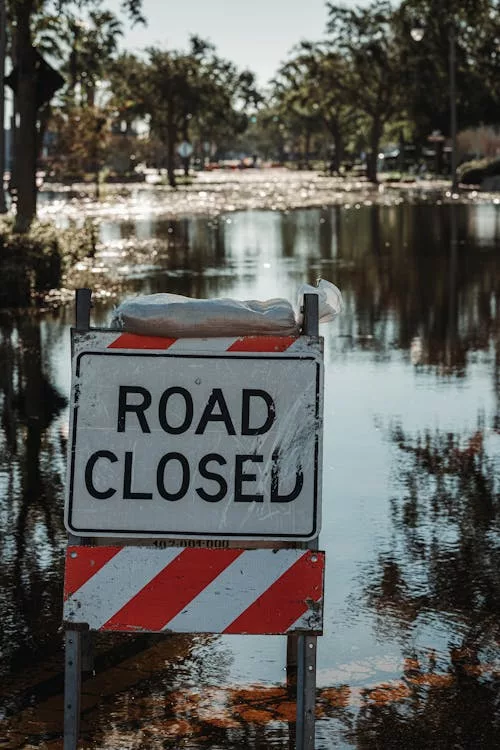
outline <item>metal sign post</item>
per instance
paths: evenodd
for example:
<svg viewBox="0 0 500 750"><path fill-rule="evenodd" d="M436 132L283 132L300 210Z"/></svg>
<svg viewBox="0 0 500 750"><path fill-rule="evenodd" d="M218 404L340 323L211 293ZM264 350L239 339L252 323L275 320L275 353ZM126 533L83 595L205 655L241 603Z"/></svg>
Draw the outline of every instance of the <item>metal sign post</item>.
<svg viewBox="0 0 500 750"><path fill-rule="evenodd" d="M85 636L89 639L89 634L78 629L65 626L65 673L64 696L64 750L76 750L78 741L80 721L81 699L81 677L84 664L82 663L83 643ZM75 319L76 329L82 331L88 331L90 326L91 290L83 288L76 291L75 306ZM68 533L68 545L84 544L85 540L70 533Z"/></svg>
<svg viewBox="0 0 500 750"><path fill-rule="evenodd" d="M76 329L72 331L72 392L65 521L69 533L64 598L66 657L64 750L76 750L79 727L81 677L86 643L92 631L195 633L287 634L287 674L297 673L296 750L313 750L317 635L322 634L324 553L317 551L321 516L322 395L323 379L322 343L318 335L318 296L306 294L302 337L272 336L201 339L168 339L90 328L90 290L77 290ZM209 547L222 539L223 550Z"/></svg>
<svg viewBox="0 0 500 750"><path fill-rule="evenodd" d="M297 735L296 744L297 750L314 750L315 730L316 665L317 645L317 637L301 634L293 642L297 649L296 659L297 663ZM304 315L303 332L305 336L316 338L319 337L319 308L317 295L308 294L304 295ZM317 550L319 545L319 538L317 536L306 545L310 550Z"/></svg>

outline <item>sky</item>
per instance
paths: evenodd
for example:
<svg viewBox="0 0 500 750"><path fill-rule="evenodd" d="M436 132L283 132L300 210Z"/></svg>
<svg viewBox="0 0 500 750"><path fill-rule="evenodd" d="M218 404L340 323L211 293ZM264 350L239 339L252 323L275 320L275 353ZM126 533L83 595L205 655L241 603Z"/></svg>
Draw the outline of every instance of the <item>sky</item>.
<svg viewBox="0 0 500 750"><path fill-rule="evenodd" d="M248 68L256 74L260 85L264 85L272 78L282 61L286 60L291 48L302 39L317 40L324 36L327 19L326 0L143 0L143 14L148 20L148 27L138 26L131 28L129 23L124 24L125 32L121 46L132 51L138 51L148 46L175 49L187 49L190 34L196 34L215 43L219 55L234 62L240 68ZM116 12L120 5L120 0L107 0L105 5ZM344 5L363 4L363 0L354 3L343 1Z"/></svg>

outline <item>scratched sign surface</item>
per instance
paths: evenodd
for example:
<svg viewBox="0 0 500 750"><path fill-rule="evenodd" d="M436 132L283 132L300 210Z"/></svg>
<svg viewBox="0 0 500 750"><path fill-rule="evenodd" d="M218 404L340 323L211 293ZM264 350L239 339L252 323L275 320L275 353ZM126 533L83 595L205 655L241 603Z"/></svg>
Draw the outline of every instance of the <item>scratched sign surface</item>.
<svg viewBox="0 0 500 750"><path fill-rule="evenodd" d="M102 331L73 334L73 368L65 524L68 530L80 536L257 539L306 540L318 535L320 519L322 393L322 352L320 339L262 337L239 339L149 339Z"/></svg>

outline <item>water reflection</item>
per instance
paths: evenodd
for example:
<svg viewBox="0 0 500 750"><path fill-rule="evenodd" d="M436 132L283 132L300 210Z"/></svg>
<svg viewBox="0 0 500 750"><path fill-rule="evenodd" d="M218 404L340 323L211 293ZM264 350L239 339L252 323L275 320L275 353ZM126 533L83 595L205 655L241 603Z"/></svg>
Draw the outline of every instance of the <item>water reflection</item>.
<svg viewBox="0 0 500 750"><path fill-rule="evenodd" d="M487 456L484 446L484 427L467 437L429 432L415 439L406 435L400 426L392 430L391 437L405 457L399 470L404 477L404 494L392 500L392 520L397 537L393 542L397 549L380 559L381 573L380 588L373 592L373 601L385 611L385 603L398 610L398 623L413 621L422 611L447 612L467 619L470 624L490 628L500 608L500 590L494 534L498 529L500 504L498 482L493 463Z"/></svg>
<svg viewBox="0 0 500 750"><path fill-rule="evenodd" d="M379 628L388 633L399 632L407 662L401 681L389 687L385 699L368 691L356 724L357 747L372 747L384 737L385 747L427 747L494 748L500 720L497 703L500 680L498 657L500 596L498 531L500 516L500 499L497 473L493 462L485 452L484 425L470 435L443 434L439 431L411 437L399 426L392 428L390 438L400 451L398 467L403 491L392 502L393 534L390 545L380 553L376 566L367 573L366 595L377 614ZM441 650L415 647L416 642L431 642L431 629L440 632Z"/></svg>
<svg viewBox="0 0 500 750"><path fill-rule="evenodd" d="M89 285L95 292L94 325L107 325L113 302L131 294L169 291L196 297L232 296L240 298L295 297L299 284L323 276L342 287L346 312L325 331L327 353L323 547L327 552L326 633L320 645L317 750L353 747L416 750L497 747L499 674L499 475L497 458L500 424L499 271L500 205L371 205L366 203L291 211L242 211L218 216L171 219L145 212L121 222L103 217L97 255L73 271L67 286ZM59 629L63 546L62 508L69 373L68 329L73 311L0 317L1 512L0 563L1 670L5 686L0 689L7 725L8 747L60 746L62 666ZM251 639L146 639L136 642L101 639L96 679L89 681L83 734L88 748L152 747L289 748L293 704L284 688L283 652L275 642L264 648Z"/></svg>
<svg viewBox="0 0 500 750"><path fill-rule="evenodd" d="M0 358L2 365L0 377L2 442L0 464L2 533L0 537L0 577L2 593L0 600L0 617L3 624L0 636L1 660L0 671L4 672L29 662L47 643L58 628L60 618L59 593L61 566L58 553L64 543L61 525L62 472L65 460L65 438L57 421L66 406L66 399L50 382L49 375L42 361L41 332L38 318L25 313L22 318L3 316L0 321Z"/></svg>
<svg viewBox="0 0 500 750"><path fill-rule="evenodd" d="M451 664L445 674L435 674L431 656L423 671L418 659L412 659L404 678L398 686L389 686L386 696L368 695L361 707L351 739L360 750L371 750L376 747L398 750L403 747L442 750L450 748L477 750L493 750L498 744L498 679L492 680L484 676L479 668L475 671L471 664L471 654L464 649L450 649Z"/></svg>
<svg viewBox="0 0 500 750"><path fill-rule="evenodd" d="M127 293L169 291L200 297L229 294L252 297L258 288L261 295L275 296L279 289L293 300L297 287L304 281L314 282L318 277L332 278L343 288L347 309L340 323L342 335L351 336L359 343L373 341L385 350L395 347L409 351L414 365L436 367L444 374L464 375L468 351L487 348L496 328L499 287L496 246L500 240L500 205L354 205L350 207L334 206L329 208L279 212L264 211L238 212L213 218L195 217L175 221L152 217L131 221L103 221L100 236L106 250L79 275L72 276L74 282L90 284L96 291L113 289L120 298Z"/></svg>
<svg viewBox="0 0 500 750"><path fill-rule="evenodd" d="M343 240L347 232L341 230L338 259L355 264L349 268L339 267L337 279L346 293L350 315L348 332L352 335L373 335L379 344L410 350L413 362L421 367L436 366L444 373L464 374L467 351L488 347L489 338L496 330L496 300L500 291L494 238L489 246L484 246L471 234L469 208L462 206L446 206L438 213L429 206L401 206L394 208L372 207L364 218L360 216L348 239ZM351 213L343 217L345 229L355 220Z"/></svg>

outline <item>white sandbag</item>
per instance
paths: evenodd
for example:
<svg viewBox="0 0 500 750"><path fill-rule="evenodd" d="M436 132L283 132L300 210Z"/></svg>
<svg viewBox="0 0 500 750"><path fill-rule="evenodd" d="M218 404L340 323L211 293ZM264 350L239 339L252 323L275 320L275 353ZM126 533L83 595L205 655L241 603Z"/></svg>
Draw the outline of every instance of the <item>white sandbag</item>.
<svg viewBox="0 0 500 750"><path fill-rule="evenodd" d="M261 335L298 335L299 331L292 305L287 300L279 298L263 301L250 300L242 301L226 298L204 299L194 299L169 293L138 296L123 302L114 311L111 326L132 333L180 338L185 337L207 337Z"/></svg>

